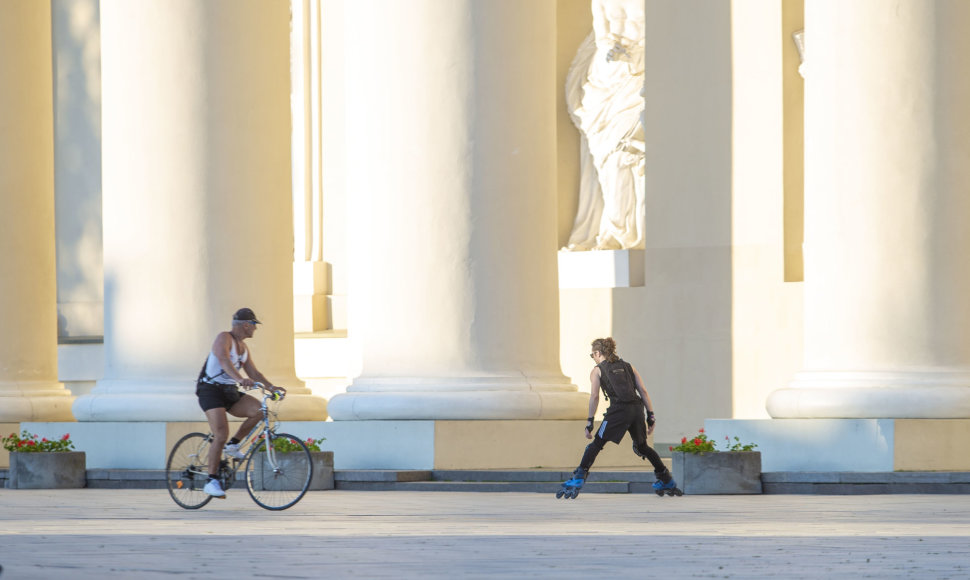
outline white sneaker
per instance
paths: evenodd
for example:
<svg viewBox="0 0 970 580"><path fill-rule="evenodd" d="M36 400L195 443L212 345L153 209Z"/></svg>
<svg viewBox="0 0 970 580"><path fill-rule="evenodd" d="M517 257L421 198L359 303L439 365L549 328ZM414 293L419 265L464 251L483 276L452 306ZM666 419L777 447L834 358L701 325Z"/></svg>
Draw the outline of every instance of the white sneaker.
<svg viewBox="0 0 970 580"><path fill-rule="evenodd" d="M210 479L205 485L203 489L204 492L214 497L219 498L225 498L227 494L223 490L219 481L215 479Z"/></svg>
<svg viewBox="0 0 970 580"><path fill-rule="evenodd" d="M237 459L243 459L246 457L244 453L241 452L238 444L226 444L223 451L225 455Z"/></svg>

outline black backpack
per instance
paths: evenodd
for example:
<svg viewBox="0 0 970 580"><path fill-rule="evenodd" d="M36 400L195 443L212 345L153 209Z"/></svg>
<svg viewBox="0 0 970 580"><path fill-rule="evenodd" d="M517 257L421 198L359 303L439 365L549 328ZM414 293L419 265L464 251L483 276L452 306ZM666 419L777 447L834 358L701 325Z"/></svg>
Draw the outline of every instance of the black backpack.
<svg viewBox="0 0 970 580"><path fill-rule="evenodd" d="M613 400L622 403L629 403L641 401L636 385L636 379L631 365L619 358L616 362L604 361L598 365L601 371L601 383L604 395L607 401Z"/></svg>

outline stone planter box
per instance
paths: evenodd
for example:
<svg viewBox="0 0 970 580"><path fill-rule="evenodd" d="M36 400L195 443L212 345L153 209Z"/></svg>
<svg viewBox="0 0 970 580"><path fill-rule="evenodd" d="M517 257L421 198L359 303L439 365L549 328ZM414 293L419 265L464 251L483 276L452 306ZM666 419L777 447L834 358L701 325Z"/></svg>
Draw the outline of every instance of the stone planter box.
<svg viewBox="0 0 970 580"><path fill-rule="evenodd" d="M86 455L82 450L72 452L38 452L22 453L14 452L10 453L10 462L6 487L12 489L55 489L84 488L86 484Z"/></svg>
<svg viewBox="0 0 970 580"><path fill-rule="evenodd" d="M311 462L313 466L313 473L308 491L330 490L334 489L333 451L322 451L320 452L311 452ZM258 483L263 463L264 454L259 454L255 469L255 481ZM283 469L286 469L287 458L290 454L280 454ZM289 488L288 491L295 491Z"/></svg>
<svg viewBox="0 0 970 580"><path fill-rule="evenodd" d="M334 479L334 460L332 451L322 451L318 452L311 452L311 456L313 467L313 476L309 488L310 491L331 490L335 488Z"/></svg>
<svg viewBox="0 0 970 580"><path fill-rule="evenodd" d="M699 454L676 452L672 453L672 475L685 494L762 494L761 469L761 453L754 451L738 452L716 452Z"/></svg>

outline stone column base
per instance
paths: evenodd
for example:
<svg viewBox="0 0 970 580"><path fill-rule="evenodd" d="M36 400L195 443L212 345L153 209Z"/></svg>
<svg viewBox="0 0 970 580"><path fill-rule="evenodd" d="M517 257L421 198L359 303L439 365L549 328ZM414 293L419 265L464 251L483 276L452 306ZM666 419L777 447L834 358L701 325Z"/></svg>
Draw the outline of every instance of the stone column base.
<svg viewBox="0 0 970 580"><path fill-rule="evenodd" d="M115 381L107 386L102 380L94 391L77 399L73 406L74 417L79 421L90 422L134 422L151 421L170 422L206 420L198 403L194 382L181 383L173 387L170 382L160 383L125 381ZM327 420L327 400L306 393L309 389L294 389L296 391L307 391L289 394L279 407L279 420Z"/></svg>
<svg viewBox="0 0 970 580"><path fill-rule="evenodd" d="M927 371L923 372L805 372L797 375L790 388L776 390L769 396L766 405L769 414L774 418L970 418L970 371Z"/></svg>
<svg viewBox="0 0 970 580"><path fill-rule="evenodd" d="M16 423L26 421L73 421L74 417L71 410L74 399L70 392L60 382L0 382L0 422Z"/></svg>

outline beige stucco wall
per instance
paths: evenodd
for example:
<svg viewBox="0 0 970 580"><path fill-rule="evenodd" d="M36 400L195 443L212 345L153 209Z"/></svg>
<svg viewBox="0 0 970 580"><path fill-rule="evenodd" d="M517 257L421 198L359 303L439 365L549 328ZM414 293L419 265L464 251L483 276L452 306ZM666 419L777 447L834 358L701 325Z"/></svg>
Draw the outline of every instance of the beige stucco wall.
<svg viewBox="0 0 970 580"><path fill-rule="evenodd" d="M619 354L637 366L646 383L659 419L655 436L659 446L701 428L704 418L732 415L731 390L731 146L731 29L729 4L692 1L674 3L650 0L646 7L645 117L647 142L645 283L642 287L561 291L562 365L567 375L582 389L589 390L589 342L606 334L617 338Z"/></svg>
<svg viewBox="0 0 970 580"><path fill-rule="evenodd" d="M970 441L970 420L962 419L937 419L933 420L897 419L895 423L894 469L901 471L919 471L930 470L963 471L970 470L970 456L965 452Z"/></svg>

